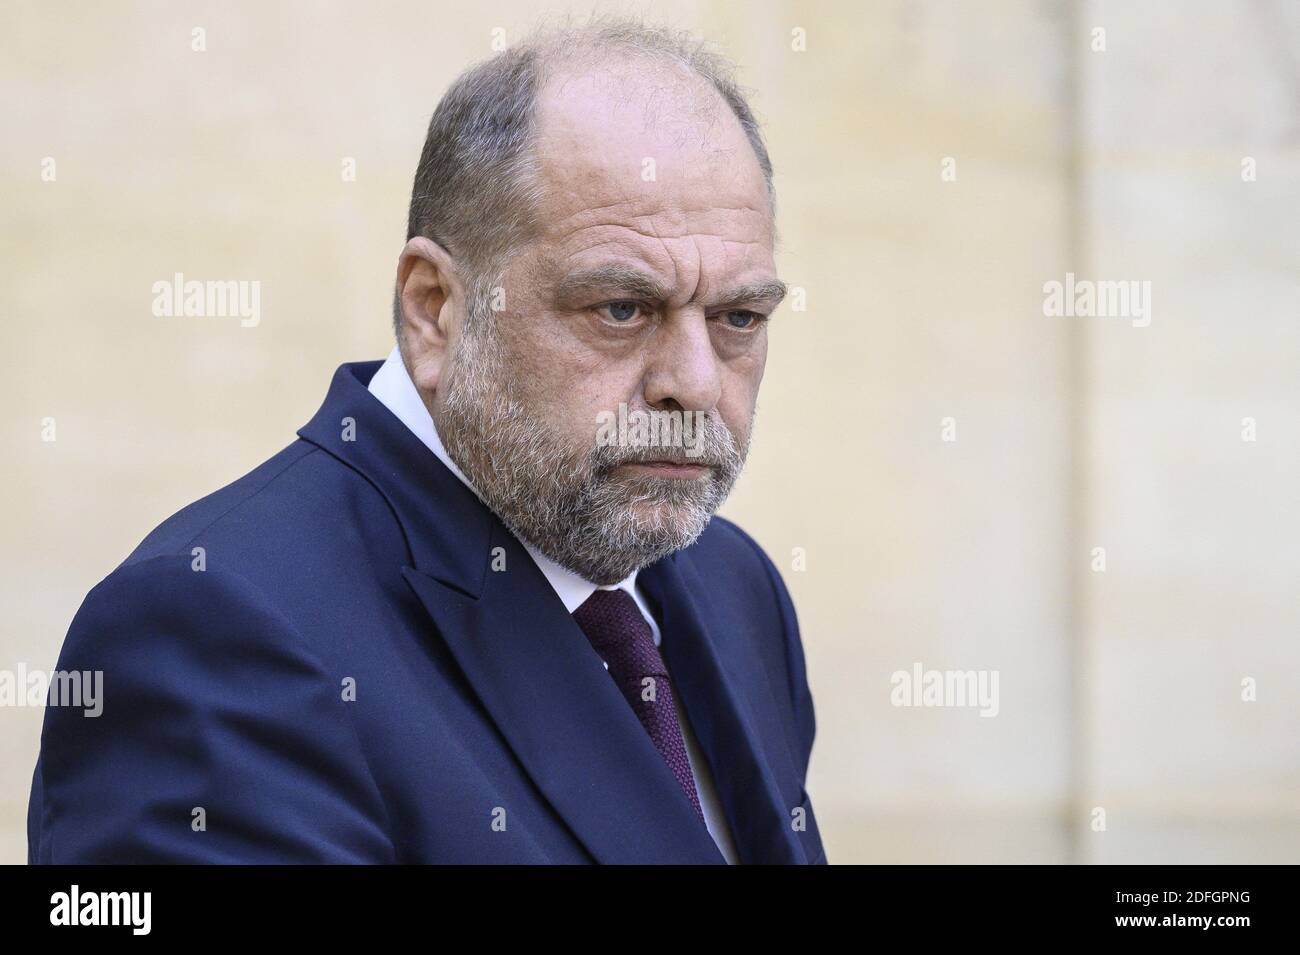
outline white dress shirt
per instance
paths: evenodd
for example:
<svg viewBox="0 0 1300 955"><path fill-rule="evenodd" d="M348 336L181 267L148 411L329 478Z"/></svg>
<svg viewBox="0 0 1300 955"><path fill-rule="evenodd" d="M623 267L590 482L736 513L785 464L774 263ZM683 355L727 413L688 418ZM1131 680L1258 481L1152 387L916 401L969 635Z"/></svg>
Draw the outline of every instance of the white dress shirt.
<svg viewBox="0 0 1300 955"><path fill-rule="evenodd" d="M437 433L433 420L406 369L398 348L395 347L369 383L369 391L421 440L453 474L481 499L473 485L450 458ZM730 830L720 804L709 768L700 750L678 696L674 692L673 697L708 831L728 863L736 864L737 856ZM529 541L519 540L554 590L570 615L589 598L598 586L543 555ZM622 582L602 589L623 589L632 596L651 629L656 647L662 642L659 627L636 583L635 571Z"/></svg>

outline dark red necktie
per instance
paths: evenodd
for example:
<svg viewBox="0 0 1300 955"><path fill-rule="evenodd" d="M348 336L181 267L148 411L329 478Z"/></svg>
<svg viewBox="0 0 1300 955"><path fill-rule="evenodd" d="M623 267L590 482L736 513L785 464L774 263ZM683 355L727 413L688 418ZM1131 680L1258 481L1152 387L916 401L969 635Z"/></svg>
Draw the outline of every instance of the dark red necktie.
<svg viewBox="0 0 1300 955"><path fill-rule="evenodd" d="M608 669L610 675L648 733L655 747L667 764L702 821L703 815L676 710L666 667L653 638L652 631L631 595L623 589L607 590L597 589L572 615Z"/></svg>

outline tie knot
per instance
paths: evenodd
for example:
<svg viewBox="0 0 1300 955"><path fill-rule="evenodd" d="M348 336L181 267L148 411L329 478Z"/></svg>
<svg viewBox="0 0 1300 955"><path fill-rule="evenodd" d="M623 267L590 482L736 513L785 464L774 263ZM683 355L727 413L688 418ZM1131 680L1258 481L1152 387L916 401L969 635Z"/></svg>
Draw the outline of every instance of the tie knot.
<svg viewBox="0 0 1300 955"><path fill-rule="evenodd" d="M652 631L632 596L622 588L610 590L598 589L572 614L575 620L599 655L613 668L616 661L641 664L636 668L644 673L657 671L663 667L650 665L660 657L654 645Z"/></svg>

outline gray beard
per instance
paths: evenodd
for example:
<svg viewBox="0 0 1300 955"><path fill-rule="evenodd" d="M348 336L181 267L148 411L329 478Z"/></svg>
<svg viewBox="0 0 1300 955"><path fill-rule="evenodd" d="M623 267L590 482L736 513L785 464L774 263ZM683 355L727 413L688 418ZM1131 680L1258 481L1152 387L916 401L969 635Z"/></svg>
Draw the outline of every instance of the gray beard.
<svg viewBox="0 0 1300 955"><path fill-rule="evenodd" d="M449 455L508 529L557 563L602 586L618 583L635 571L695 542L730 492L747 458L749 439L741 449L723 421L712 411L703 419L697 435L703 453L688 458L680 448L596 446L594 415L592 444L586 453L571 451L560 433L547 425L547 415L531 411L514 395L493 324L497 317L482 309L470 319L447 370L438 433ZM612 474L617 466L631 462L667 459L709 466L705 475L693 480Z"/></svg>

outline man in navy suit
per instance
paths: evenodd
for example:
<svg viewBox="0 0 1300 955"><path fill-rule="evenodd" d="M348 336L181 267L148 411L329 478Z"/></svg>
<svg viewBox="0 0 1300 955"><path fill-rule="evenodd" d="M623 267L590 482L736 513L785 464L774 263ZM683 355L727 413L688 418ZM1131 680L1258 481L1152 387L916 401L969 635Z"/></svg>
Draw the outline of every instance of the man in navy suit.
<svg viewBox="0 0 1300 955"><path fill-rule="evenodd" d="M670 32L604 21L538 35L462 74L436 109L417 173L393 306L397 345L386 361L341 365L320 409L291 445L244 477L170 517L86 598L63 645L59 670L103 672L102 714L49 706L28 811L31 862L825 863L805 780L816 728L795 611L775 566L741 529L714 515L744 465L766 353L766 324L786 291L775 272L771 166L753 115L721 60Z"/></svg>

